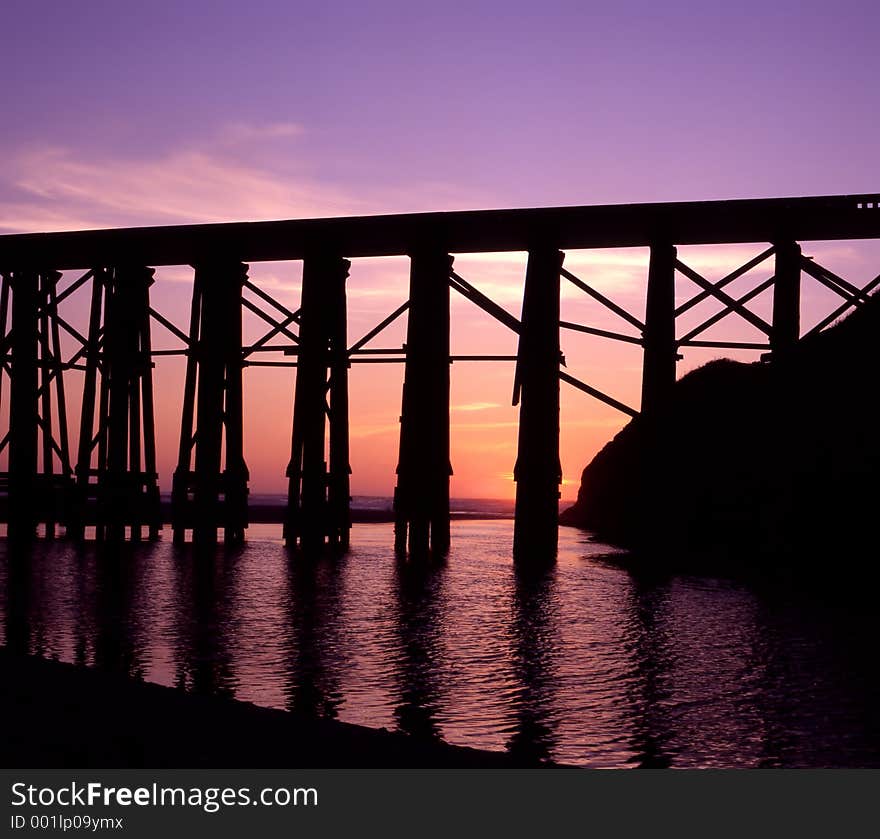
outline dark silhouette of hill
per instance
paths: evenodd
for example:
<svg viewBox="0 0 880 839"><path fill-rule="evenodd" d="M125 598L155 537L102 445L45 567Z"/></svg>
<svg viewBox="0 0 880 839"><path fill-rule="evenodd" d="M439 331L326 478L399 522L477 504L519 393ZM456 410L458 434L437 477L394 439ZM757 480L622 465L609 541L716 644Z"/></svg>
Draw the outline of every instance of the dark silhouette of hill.
<svg viewBox="0 0 880 839"><path fill-rule="evenodd" d="M590 529L601 539L634 549L672 549L680 555L726 556L734 560L774 565L818 566L845 559L872 571L876 554L880 467L877 384L880 355L880 297L873 297L851 315L824 332L806 338L786 357L748 364L725 360L713 361L683 377L676 383L674 404L661 415L633 419L585 468L576 504L562 514L562 522Z"/></svg>

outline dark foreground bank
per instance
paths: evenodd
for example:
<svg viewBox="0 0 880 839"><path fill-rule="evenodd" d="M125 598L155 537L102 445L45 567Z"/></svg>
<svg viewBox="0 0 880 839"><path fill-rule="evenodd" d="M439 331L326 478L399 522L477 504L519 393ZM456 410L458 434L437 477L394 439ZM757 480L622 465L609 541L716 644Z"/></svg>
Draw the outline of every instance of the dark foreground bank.
<svg viewBox="0 0 880 839"><path fill-rule="evenodd" d="M89 668L12 653L0 647L0 717L4 721L0 749L4 768L248 768L361 767L505 768L520 765L508 755L413 739L406 735L333 721L300 718L292 714L223 698L190 694L176 689L129 680Z"/></svg>

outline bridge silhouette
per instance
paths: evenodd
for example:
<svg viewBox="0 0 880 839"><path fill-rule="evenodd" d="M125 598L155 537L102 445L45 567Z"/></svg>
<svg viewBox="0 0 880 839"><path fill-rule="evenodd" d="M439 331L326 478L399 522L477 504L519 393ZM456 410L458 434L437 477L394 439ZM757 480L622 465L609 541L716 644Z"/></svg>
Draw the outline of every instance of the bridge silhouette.
<svg viewBox="0 0 880 839"><path fill-rule="evenodd" d="M514 556L525 564L555 555L558 525L560 384L570 385L632 417L662 411L671 403L680 348L704 347L762 351L771 364L801 340L801 281L807 276L835 293L842 301L806 334L823 330L851 308L863 304L880 282L880 276L860 288L801 254L801 241L880 239L880 194L843 196L479 211L141 228L0 236L1 401L9 378L9 422L0 444L8 453L8 471L0 475L0 507L10 540L29 541L38 534L84 539L88 527L103 541L156 539L162 524L156 457L152 371L154 356L174 354L186 356L178 461L171 487L171 525L175 541L213 544L222 528L225 542L241 542L248 524L248 472L244 453L242 375L248 365L297 367L284 535L287 545L308 550L349 545L350 496L348 374L352 363L393 362L405 364L394 509L396 549L414 554L446 551L450 542L450 362L514 360L513 403L519 407ZM564 329L643 347L640 411L562 370L560 333ZM410 260L409 299L352 344L348 344L346 286L352 257L405 256ZM566 249L649 247L643 320L564 267ZM455 270L452 254L527 251L520 318L516 318ZM455 356L450 353L450 291L470 301L519 336L516 356ZM171 265L193 266L193 291L188 330L181 329L150 304L154 268ZM677 245L763 243L763 251L714 283L678 259ZM303 260L301 306L294 311L248 278L248 262ZM569 282L620 319L622 332L559 319L561 282ZM65 371L84 372L77 453L69 450ZM709 341L699 336L730 314L761 332L762 341ZM58 305L82 287L90 290L88 328L84 335L63 316ZM773 275L735 299L724 288L772 257ZM371 342L406 312L407 336L402 348L370 347ZM676 324L680 317L708 298L722 309L681 335ZM242 314L246 309L265 322L268 331L252 344L242 341ZM181 341L181 349L152 349L151 324L158 323ZM768 322L746 304L772 288L772 317ZM687 278L698 291L676 306L676 276ZM78 346L63 358L61 333ZM281 353L281 360L263 361L268 352ZM69 282L62 272L86 272Z"/></svg>

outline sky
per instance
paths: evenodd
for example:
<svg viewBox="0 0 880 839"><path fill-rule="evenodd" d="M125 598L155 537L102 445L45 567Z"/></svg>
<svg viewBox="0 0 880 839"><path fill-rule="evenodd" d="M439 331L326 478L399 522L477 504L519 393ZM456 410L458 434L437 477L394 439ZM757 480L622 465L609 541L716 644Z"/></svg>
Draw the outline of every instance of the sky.
<svg viewBox="0 0 880 839"><path fill-rule="evenodd" d="M880 25L880 6L871 2L612 3L414 2L50 2L6 0L0 12L4 72L0 78L4 117L0 141L0 233L414 211L832 194L878 191L876 41ZM517 411L511 407L512 369L502 363L480 366L461 362L452 366L453 494L462 497L511 497ZM352 482L357 494L388 494L393 486L402 368L392 365L362 365L352 371ZM246 369L246 444L253 491L281 491L289 449L294 374L289 371ZM579 393L563 392L563 498L574 497L581 468L627 419ZM565 334L564 349L572 373L638 407L639 350ZM355 260L349 284L350 334L355 339L406 298L406 261ZM647 254L636 250L567 254L565 265L639 314ZM458 271L518 315L525 254L457 257ZM160 468L166 490L177 447L181 368L174 359L157 361ZM513 353L516 341L463 300L453 306L453 351ZM880 270L876 247L819 242L804 251L860 285ZM160 269L152 296L157 307L183 326L190 288L187 268ZM721 277L764 247L682 248L681 257L711 278ZM253 280L295 308L301 265L253 265ZM621 326L571 288L563 296L563 317L612 329ZM828 311L828 297L804 287L805 324ZM748 325L727 320L710 337L752 338ZM681 364L682 373L712 356L693 352ZM401 343L405 320L378 343ZM258 325L245 321L246 333L259 335ZM681 300L693 290L680 280Z"/></svg>

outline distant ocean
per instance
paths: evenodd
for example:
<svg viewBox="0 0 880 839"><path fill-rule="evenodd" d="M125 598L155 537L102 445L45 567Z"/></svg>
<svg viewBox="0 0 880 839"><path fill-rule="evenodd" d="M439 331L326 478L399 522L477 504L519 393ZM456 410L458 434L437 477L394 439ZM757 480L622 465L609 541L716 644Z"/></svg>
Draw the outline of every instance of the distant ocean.
<svg viewBox="0 0 880 839"><path fill-rule="evenodd" d="M515 506L513 499L491 499L451 498L449 507L454 518L508 519L513 517ZM393 510L393 499L388 496L363 496L352 496L351 509L354 517L358 519L358 513L367 514L371 519L391 517ZM249 503L255 518L265 520L274 516L259 514L282 510L286 506L287 496L283 493L250 493ZM162 501L164 505L170 505L170 493L162 493Z"/></svg>

